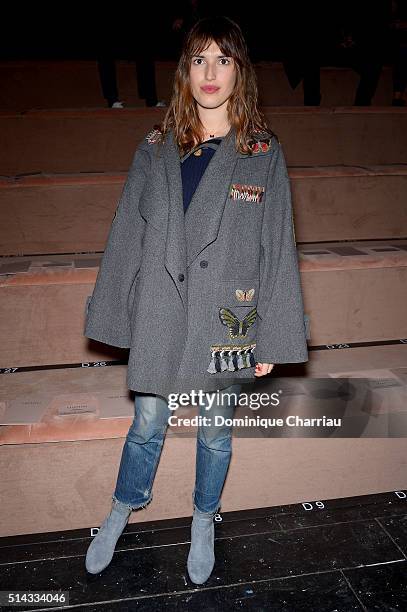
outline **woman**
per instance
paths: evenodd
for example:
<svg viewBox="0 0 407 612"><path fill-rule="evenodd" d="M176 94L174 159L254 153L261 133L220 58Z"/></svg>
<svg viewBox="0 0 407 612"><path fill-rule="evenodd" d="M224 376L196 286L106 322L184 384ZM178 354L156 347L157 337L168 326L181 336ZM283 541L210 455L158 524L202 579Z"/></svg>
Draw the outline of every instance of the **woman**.
<svg viewBox="0 0 407 612"><path fill-rule="evenodd" d="M289 180L282 147L257 108L257 85L239 25L225 17L201 19L189 33L176 71L173 97L162 125L153 130L137 148L112 224L94 290L88 305L85 336L116 346L130 348L127 378L128 388L135 391L135 416L124 445L112 509L89 548L86 560L87 570L96 574L110 563L115 546L132 510L146 506L152 499L151 490L170 413L168 400L177 394L203 391L216 400L211 408L212 424L216 413L231 416L243 383L269 373L275 363L308 361L301 288L293 226ZM211 574L214 563L214 516L220 508L220 496L231 457L231 427L199 426L197 440L196 469L188 573L193 583L202 584ZM208 415L208 395L200 396L200 413Z"/></svg>

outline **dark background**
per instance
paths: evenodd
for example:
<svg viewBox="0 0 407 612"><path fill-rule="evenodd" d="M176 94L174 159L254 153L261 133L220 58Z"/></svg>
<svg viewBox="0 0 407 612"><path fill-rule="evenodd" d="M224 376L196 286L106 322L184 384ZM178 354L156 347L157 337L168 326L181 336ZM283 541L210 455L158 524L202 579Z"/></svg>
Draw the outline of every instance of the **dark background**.
<svg viewBox="0 0 407 612"><path fill-rule="evenodd" d="M369 53L381 54L386 60L390 49L392 9L392 0L346 0L326 2L258 1L225 3L207 0L196 3L195 12L189 1L134 3L132 9L127 5L85 5L79 6L58 4L50 5L24 5L2 8L2 36L0 42L0 59L94 59L102 52L113 53L117 59L131 59L144 48L158 59L177 59L182 42L182 35L192 25L194 18L214 14L225 14L238 22L247 40L252 61L267 60L281 61L285 57L299 53L319 53L321 64L340 65L347 52L339 45L345 33L351 31L356 44L369 48ZM182 16L184 20L184 29L177 33L171 27L175 19ZM406 1L402 0L401 5L405 7Z"/></svg>

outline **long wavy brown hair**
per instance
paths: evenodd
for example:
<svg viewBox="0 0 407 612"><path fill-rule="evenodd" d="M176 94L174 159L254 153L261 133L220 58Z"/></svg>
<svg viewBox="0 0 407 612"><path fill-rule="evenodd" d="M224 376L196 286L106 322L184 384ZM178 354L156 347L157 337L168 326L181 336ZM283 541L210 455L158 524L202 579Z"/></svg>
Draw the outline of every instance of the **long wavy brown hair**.
<svg viewBox="0 0 407 612"><path fill-rule="evenodd" d="M236 150L246 154L252 154L248 144L253 138L253 132L266 132L273 134L258 106L258 91L256 74L249 57L248 49L239 25L226 16L202 18L193 26L186 37L175 74L172 98L163 121L158 127L164 136L172 128L181 156L204 140L204 129L198 113L197 104L191 92L189 76L192 57L198 55L214 41L225 56L233 58L237 70L235 87L228 101L227 109L229 122L236 130Z"/></svg>

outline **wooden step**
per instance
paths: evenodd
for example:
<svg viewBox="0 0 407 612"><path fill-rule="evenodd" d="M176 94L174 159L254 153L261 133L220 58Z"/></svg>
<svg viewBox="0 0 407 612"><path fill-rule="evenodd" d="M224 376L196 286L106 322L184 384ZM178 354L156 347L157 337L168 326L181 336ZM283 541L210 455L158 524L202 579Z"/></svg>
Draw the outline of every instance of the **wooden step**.
<svg viewBox="0 0 407 612"><path fill-rule="evenodd" d="M3 220L0 230L0 255L18 255L99 251L103 251L114 212L126 177L125 173L83 173L71 175L45 175L18 177L0 180L0 214ZM400 164L379 166L322 166L289 168L296 229L296 242L313 242L339 240L385 239L407 237L407 165Z"/></svg>
<svg viewBox="0 0 407 612"><path fill-rule="evenodd" d="M4 373L2 377L0 423L0 444L37 444L52 442L114 438L125 436L134 415L134 392L128 390L126 383L127 364L77 363L67 367L62 364L48 367L44 364L20 369L14 372ZM298 381L296 405L309 409L309 402L305 397L315 389L315 380L346 378L370 380L382 383L370 386L372 404L370 413L372 417L383 409L383 402L389 411L391 407L386 398L391 398L395 412L405 409L407 397L407 343L400 342L396 343L371 344L367 346L328 346L310 349L310 359L303 367L296 364L276 364L270 377L243 386L243 391L253 393L267 391L275 378L282 384L288 376ZM169 430L170 435L186 434L189 429L172 426ZM194 408L190 406L185 409L181 407L176 410L177 414L188 415ZM336 400L332 399L329 409L334 409ZM365 433L368 438L370 432L367 426ZM329 394L324 399L329 406Z"/></svg>
<svg viewBox="0 0 407 612"><path fill-rule="evenodd" d="M0 349L0 367L5 368L44 364L63 364L123 358L123 351L86 338L83 334L86 300L93 290L101 254L4 257L0 268L0 334L2 338ZM299 261L303 289L305 312L310 320L310 345L320 345L387 340L407 337L407 320L405 316L407 277L407 240L391 241L339 242L298 245Z"/></svg>
<svg viewBox="0 0 407 612"><path fill-rule="evenodd" d="M3 143L0 153L0 176L11 176L36 173L127 172L129 168L137 145L164 115L164 110L159 108L145 109L109 109L29 111L22 114L4 111L0 112L0 128ZM404 163L407 158L407 109L394 107L373 107L267 107L263 109L271 127L277 134L284 147L288 166L340 165L380 165Z"/></svg>
<svg viewBox="0 0 407 612"><path fill-rule="evenodd" d="M241 510L246 508L366 494L389 489L400 490L405 477L403 457L407 451L405 414L406 396L406 344L312 351L309 371L296 378L281 377L283 366L266 379L256 381L245 393L273 393L277 385L287 391L285 404L273 409L273 414L295 414L311 417L341 412L345 437L321 430L301 433L295 438L275 432L234 430L232 460L222 497L222 512ZM6 493L2 507L0 536L77 528L85 524L98 525L109 510L125 438L134 414L134 396L128 392L125 383L125 366L48 368L4 374L1 393L0 468ZM130 523L191 515L191 494L194 482L195 428L170 426L153 488L153 502L143 510L132 514ZM177 408L177 416L194 416L196 407ZM338 395L337 380L343 377L347 379ZM242 480L250 484L242 489Z"/></svg>

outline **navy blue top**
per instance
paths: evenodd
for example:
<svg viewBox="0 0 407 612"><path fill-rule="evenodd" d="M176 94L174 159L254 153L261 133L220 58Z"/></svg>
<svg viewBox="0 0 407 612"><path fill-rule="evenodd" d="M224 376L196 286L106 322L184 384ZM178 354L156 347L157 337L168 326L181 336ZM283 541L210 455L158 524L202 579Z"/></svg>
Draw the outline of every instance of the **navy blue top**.
<svg viewBox="0 0 407 612"><path fill-rule="evenodd" d="M208 143L219 145L222 139L220 138L213 138L202 143L181 159L181 172L183 188L183 198L184 214L188 207L208 164L215 152L216 148L210 147L206 147L205 144ZM197 150L201 150L201 154L197 156L193 153Z"/></svg>

